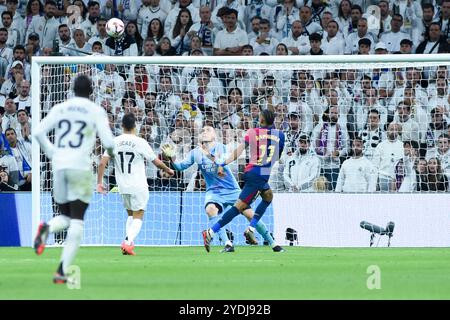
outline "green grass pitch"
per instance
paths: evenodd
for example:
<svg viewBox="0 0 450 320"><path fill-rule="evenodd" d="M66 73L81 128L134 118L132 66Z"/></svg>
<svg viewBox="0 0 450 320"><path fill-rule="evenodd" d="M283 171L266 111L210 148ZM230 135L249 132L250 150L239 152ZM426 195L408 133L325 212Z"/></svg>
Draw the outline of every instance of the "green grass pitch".
<svg viewBox="0 0 450 320"><path fill-rule="evenodd" d="M270 248L262 246L252 247L236 247L236 253L220 254L221 247L213 247L209 254L201 247L136 247L137 256L121 256L119 247L81 247L75 262L81 269L81 290L70 290L66 286L52 284L52 277L60 257L61 248L47 248L42 256L36 256L31 248L0 248L0 299L165 299L169 300L202 299L212 300L223 299L249 299L253 300L286 299L450 299L450 248L321 248L287 247L285 253L273 253ZM367 270L370 265L378 266L381 273L380 289L368 290L367 285L368 275Z"/></svg>

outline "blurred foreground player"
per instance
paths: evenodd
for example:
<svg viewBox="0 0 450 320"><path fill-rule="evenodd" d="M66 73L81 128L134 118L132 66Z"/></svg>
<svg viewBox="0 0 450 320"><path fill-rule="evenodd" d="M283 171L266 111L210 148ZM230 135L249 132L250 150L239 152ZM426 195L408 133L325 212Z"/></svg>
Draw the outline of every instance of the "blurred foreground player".
<svg viewBox="0 0 450 320"><path fill-rule="evenodd" d="M39 226L37 235L34 241L34 247L36 254L41 255L44 250L48 235L62 230L68 227L67 237L58 269L53 279L54 283L66 283L68 279L66 272L74 260L82 239L84 226L84 216L92 196L94 180L91 155L96 141L97 132L105 149L112 155L114 145L113 136L109 127L106 111L88 99L93 91L91 79L85 75L79 75L74 81L74 97L62 103L55 105L35 130L34 135L43 150L52 163L53 177L53 194L55 201L58 205L62 214L53 218L47 223L43 222ZM52 144L48 138L47 133L55 128L55 144Z"/></svg>

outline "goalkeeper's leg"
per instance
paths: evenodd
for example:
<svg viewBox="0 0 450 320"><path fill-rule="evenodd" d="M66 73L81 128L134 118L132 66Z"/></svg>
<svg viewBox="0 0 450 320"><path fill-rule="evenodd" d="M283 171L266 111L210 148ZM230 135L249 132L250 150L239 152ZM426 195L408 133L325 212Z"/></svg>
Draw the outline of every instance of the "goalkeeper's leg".
<svg viewBox="0 0 450 320"><path fill-rule="evenodd" d="M218 222L220 218L219 213L219 208L221 209L218 204L214 203L208 203L205 209L209 219L210 223L209 222L210 227L211 227ZM218 234L221 240L225 242L226 252L230 252L230 251L233 246L233 245L228 236L225 229L221 228L218 232Z"/></svg>

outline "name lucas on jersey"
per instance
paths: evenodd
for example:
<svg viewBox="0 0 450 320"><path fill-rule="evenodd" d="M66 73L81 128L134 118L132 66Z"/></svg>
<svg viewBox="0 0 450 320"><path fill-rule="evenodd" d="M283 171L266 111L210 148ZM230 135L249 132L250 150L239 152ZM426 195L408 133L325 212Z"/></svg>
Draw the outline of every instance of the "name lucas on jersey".
<svg viewBox="0 0 450 320"><path fill-rule="evenodd" d="M136 146L136 144L134 142L130 141L120 141L118 145L116 146L119 147L124 146L128 146L132 148L135 148Z"/></svg>

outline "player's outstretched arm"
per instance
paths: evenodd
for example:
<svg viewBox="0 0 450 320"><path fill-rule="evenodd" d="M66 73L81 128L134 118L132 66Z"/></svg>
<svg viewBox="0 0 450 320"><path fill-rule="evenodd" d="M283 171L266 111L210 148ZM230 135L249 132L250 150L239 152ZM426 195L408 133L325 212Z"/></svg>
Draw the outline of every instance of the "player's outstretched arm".
<svg viewBox="0 0 450 320"><path fill-rule="evenodd" d="M97 176L97 192L102 193L100 194L105 194L108 192L103 184L103 178L106 166L108 164L110 157L104 155L104 157L103 155L99 164Z"/></svg>
<svg viewBox="0 0 450 320"><path fill-rule="evenodd" d="M232 152L228 159L227 158L223 164L223 165L227 165L235 161L242 153L245 149L245 143L240 143L237 148Z"/></svg>
<svg viewBox="0 0 450 320"><path fill-rule="evenodd" d="M175 147L170 144L166 144L161 147L162 153L164 156L170 159L175 170L179 171L183 171L187 169L192 166L195 162L195 158L194 155L195 149L190 151L186 157L186 158L181 161L180 162L176 161L176 156Z"/></svg>
<svg viewBox="0 0 450 320"><path fill-rule="evenodd" d="M175 174L174 170L171 169L165 165L162 161L157 158L151 162L153 163L153 164L160 169L161 169L165 172L170 176L173 176Z"/></svg>

